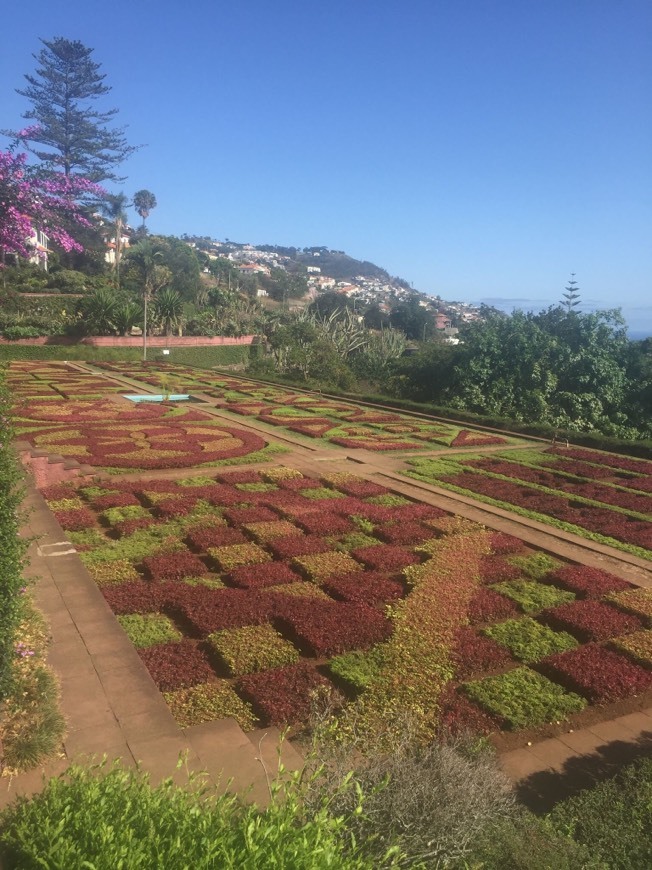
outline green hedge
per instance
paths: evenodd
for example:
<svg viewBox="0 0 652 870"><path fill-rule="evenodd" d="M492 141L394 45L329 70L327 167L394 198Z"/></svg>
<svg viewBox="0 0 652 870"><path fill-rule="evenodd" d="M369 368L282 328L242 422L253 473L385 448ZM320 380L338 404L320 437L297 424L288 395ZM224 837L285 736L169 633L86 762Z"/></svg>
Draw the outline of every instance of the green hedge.
<svg viewBox="0 0 652 870"><path fill-rule="evenodd" d="M11 683L16 639L15 635L20 613L19 598L22 583L22 562L25 546L18 536L19 511L22 499L21 475L16 458L11 448L12 432L10 420L10 400L2 368L0 374L0 702L7 696Z"/></svg>
<svg viewBox="0 0 652 870"><path fill-rule="evenodd" d="M115 347L95 347L84 345L14 345L0 344L0 361L23 360L79 360L91 362L98 361L140 361L142 357L142 348L138 347L121 348ZM172 348L169 356L164 356L157 347L148 349L148 360L164 361L203 368L247 364L249 357L249 345L227 345L225 346Z"/></svg>

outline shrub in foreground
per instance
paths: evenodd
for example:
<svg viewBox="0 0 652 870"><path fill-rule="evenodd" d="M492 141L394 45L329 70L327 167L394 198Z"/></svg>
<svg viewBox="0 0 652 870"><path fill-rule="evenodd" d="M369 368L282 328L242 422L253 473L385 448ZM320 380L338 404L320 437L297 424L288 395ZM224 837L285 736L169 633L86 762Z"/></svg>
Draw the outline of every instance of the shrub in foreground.
<svg viewBox="0 0 652 870"><path fill-rule="evenodd" d="M46 867L50 870L67 870L84 867L107 870L125 866L132 870L148 870L157 867L209 870L218 867L236 867L245 870L271 870L278 867L323 869L336 867L345 870L370 870L391 864L389 860L375 861L365 855L348 830L348 820L331 812L325 799L307 811L300 803L297 786L285 787L283 800L273 801L267 810L245 805L228 794L211 799L195 780L188 788L178 788L170 779L153 789L144 774L115 768L108 770L72 767L63 779L50 779L42 794L31 800L20 800L3 814L0 853L6 870ZM354 814L361 799L353 798Z"/></svg>

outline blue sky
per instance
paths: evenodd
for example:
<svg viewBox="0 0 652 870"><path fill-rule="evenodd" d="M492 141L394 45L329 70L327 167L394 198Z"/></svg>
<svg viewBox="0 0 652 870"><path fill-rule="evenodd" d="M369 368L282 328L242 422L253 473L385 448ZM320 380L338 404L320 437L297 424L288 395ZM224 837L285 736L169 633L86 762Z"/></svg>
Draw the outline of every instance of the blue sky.
<svg viewBox="0 0 652 870"><path fill-rule="evenodd" d="M28 104L14 92L34 66L40 37L78 39L92 48L112 89L105 106L116 106L131 143L147 144L124 165L126 194L145 187L156 194L159 204L148 220L151 231L301 246L326 245L372 261L411 282L416 289L454 299L532 309L558 301L571 273L575 271L585 309L621 306L632 329L652 331L652 101L652 4L647 0L339 0L244 0L229 4L197 0L135 0L108 4L83 0L32 0L27 11L13 3L3 13L3 49L0 55L0 127L19 127Z"/></svg>

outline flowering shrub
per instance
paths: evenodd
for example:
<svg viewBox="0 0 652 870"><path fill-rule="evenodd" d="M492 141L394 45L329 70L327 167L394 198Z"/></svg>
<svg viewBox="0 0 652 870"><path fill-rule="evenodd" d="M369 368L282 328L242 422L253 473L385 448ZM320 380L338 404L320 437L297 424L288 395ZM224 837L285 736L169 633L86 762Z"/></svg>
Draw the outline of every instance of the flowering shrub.
<svg viewBox="0 0 652 870"><path fill-rule="evenodd" d="M293 645L282 637L270 624L254 625L222 630L209 635L208 640L225 664L232 677L293 664L299 660L299 653Z"/></svg>
<svg viewBox="0 0 652 870"><path fill-rule="evenodd" d="M261 720L264 726L274 725L278 726L305 721L310 714L313 694L318 688L330 686L330 682L305 661L297 664L244 676L237 681L237 691L251 704Z"/></svg>
<svg viewBox="0 0 652 870"><path fill-rule="evenodd" d="M361 548L352 551L352 555L366 566L376 571L396 572L418 561L418 557L411 551L398 546L381 545Z"/></svg>
<svg viewBox="0 0 652 870"><path fill-rule="evenodd" d="M532 619L526 616L525 618L508 620L484 629L483 634L508 648L515 658L526 663L534 662L552 654L577 647L577 640L566 632L556 632Z"/></svg>
<svg viewBox="0 0 652 870"><path fill-rule="evenodd" d="M210 546L208 553L216 564L218 569L222 571L228 572L243 565L259 564L271 560L271 556L257 545L252 543L247 544L233 545L214 548Z"/></svg>
<svg viewBox="0 0 652 870"><path fill-rule="evenodd" d="M614 651L595 644L587 644L577 649L548 657L542 664L547 673L587 698L593 703L605 703L645 691L652 686L652 673Z"/></svg>
<svg viewBox="0 0 652 870"><path fill-rule="evenodd" d="M644 627L642 621L637 617L631 614L625 614L604 602L592 600L580 600L559 606L543 612L539 617L555 628L559 627L570 632L583 641L601 641L620 635L639 630Z"/></svg>
<svg viewBox="0 0 652 870"><path fill-rule="evenodd" d="M230 572L229 577L235 586L247 589L255 589L300 581L299 575L292 571L285 562L268 562L261 565L237 567Z"/></svg>
<svg viewBox="0 0 652 870"><path fill-rule="evenodd" d="M511 655L505 647L489 637L479 634L473 629L467 626L460 626L455 633L455 645L452 650L451 656L455 671L456 680L465 680L476 674L488 672L504 667L513 661Z"/></svg>
<svg viewBox="0 0 652 870"><path fill-rule="evenodd" d="M555 583L579 595L589 598L600 598L607 593L624 591L631 588L630 584L603 570L581 565L567 565L551 573L548 578L549 582Z"/></svg>
<svg viewBox="0 0 652 870"><path fill-rule="evenodd" d="M186 577L204 575L207 571L206 565L195 555L187 551L146 557L141 561L152 580L161 582L172 581L178 581Z"/></svg>
<svg viewBox="0 0 652 870"><path fill-rule="evenodd" d="M563 720L573 713L578 712L586 706L585 699L574 693L567 691L543 676L525 667L521 667L504 674L463 684L463 690L471 699L502 720L512 729L531 727L554 721Z"/></svg>
<svg viewBox="0 0 652 870"><path fill-rule="evenodd" d="M189 640L159 644L142 649L138 651L155 683L161 691L165 692L206 682L215 678L215 673L204 650L195 643Z"/></svg>
<svg viewBox="0 0 652 870"><path fill-rule="evenodd" d="M365 571L341 577L330 577L323 582L324 589L334 597L341 600L371 604L390 601L402 597L405 591L403 584L384 575L372 572Z"/></svg>
<svg viewBox="0 0 652 870"><path fill-rule="evenodd" d="M169 692L164 692L163 695L176 721L182 729L205 722L229 718L234 718L245 732L253 729L256 724L256 719L250 706L241 699L226 680L219 680Z"/></svg>

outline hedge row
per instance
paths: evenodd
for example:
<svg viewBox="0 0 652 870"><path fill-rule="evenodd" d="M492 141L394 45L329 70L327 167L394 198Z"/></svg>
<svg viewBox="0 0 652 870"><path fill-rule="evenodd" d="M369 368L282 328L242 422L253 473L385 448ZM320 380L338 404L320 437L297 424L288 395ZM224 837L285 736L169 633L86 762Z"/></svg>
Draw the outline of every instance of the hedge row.
<svg viewBox="0 0 652 870"><path fill-rule="evenodd" d="M25 547L18 537L18 522L19 510L22 499L22 490L19 484L21 477L15 457L11 448L12 432L9 416L10 400L6 385L4 368L0 367L0 702L6 697L10 688L17 628L19 617L19 597L22 584L22 559Z"/></svg>
<svg viewBox="0 0 652 870"><path fill-rule="evenodd" d="M136 347L123 348L93 347L86 345L34 345L0 344L0 361L25 360L82 360L91 362L98 361L140 361L142 357L142 348ZM147 351L151 360L163 360L199 368L206 368L244 364L248 363L250 348L246 345L227 345L206 347L172 348L169 357L161 354L160 349L152 348Z"/></svg>

